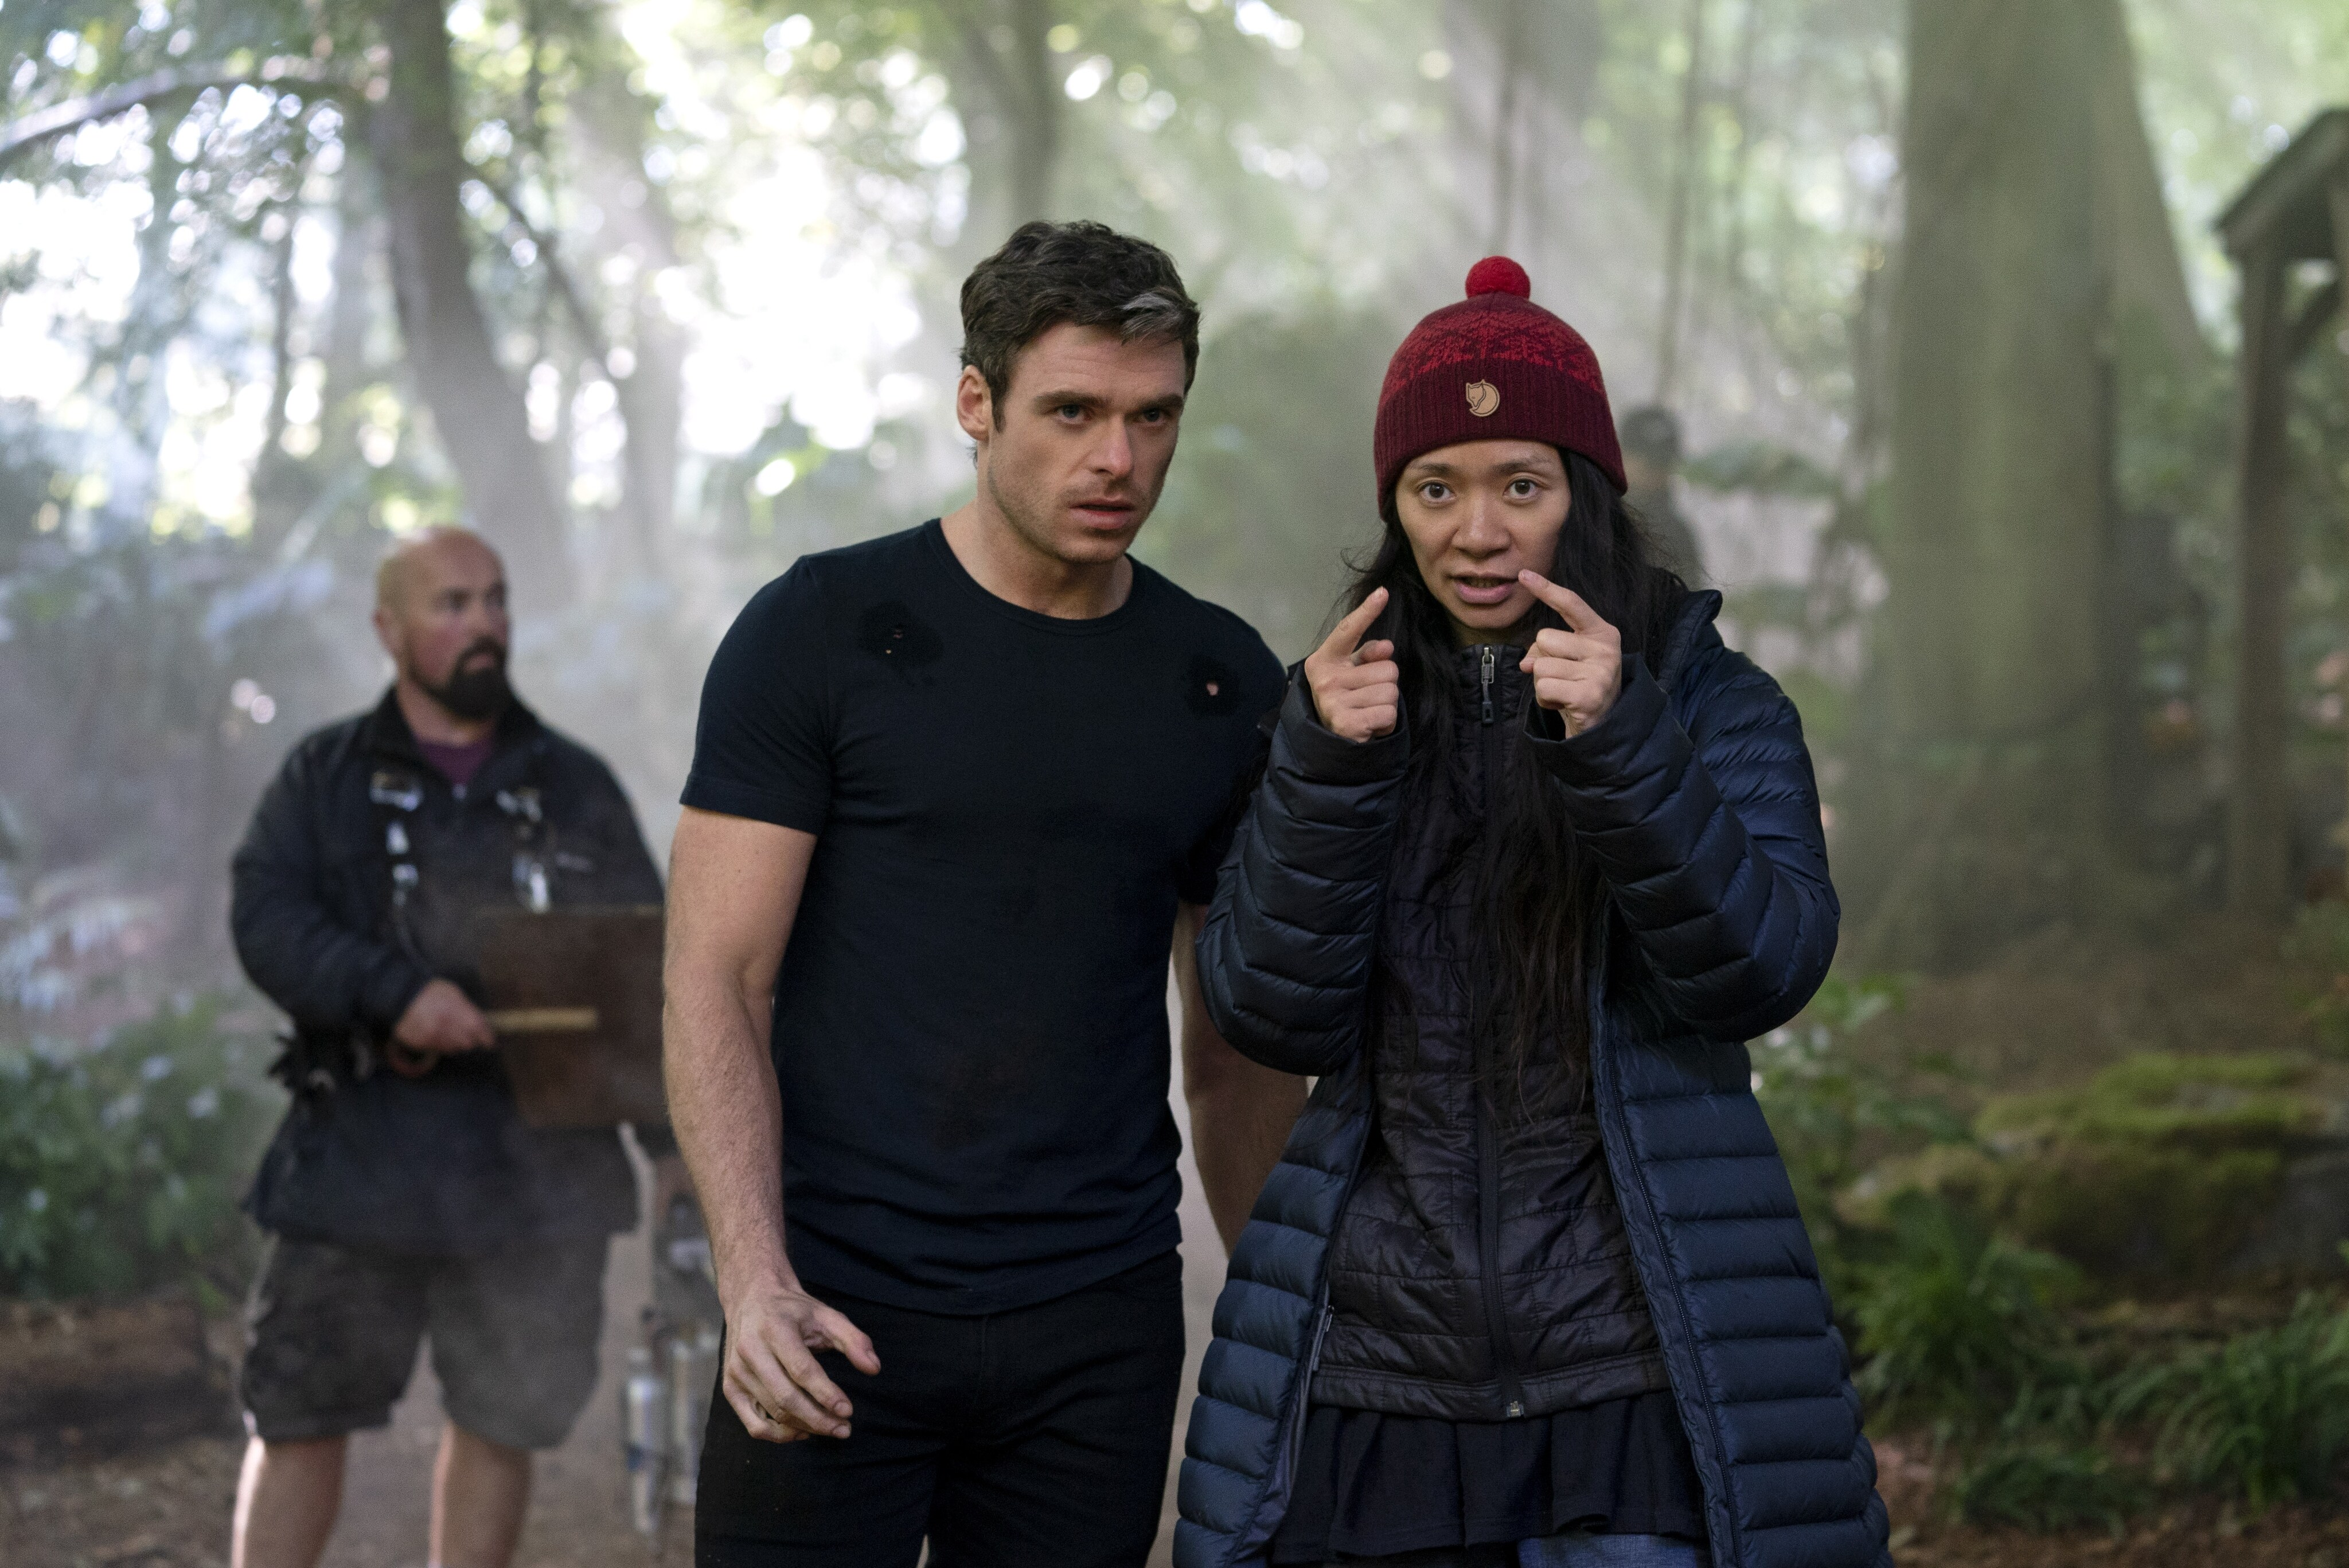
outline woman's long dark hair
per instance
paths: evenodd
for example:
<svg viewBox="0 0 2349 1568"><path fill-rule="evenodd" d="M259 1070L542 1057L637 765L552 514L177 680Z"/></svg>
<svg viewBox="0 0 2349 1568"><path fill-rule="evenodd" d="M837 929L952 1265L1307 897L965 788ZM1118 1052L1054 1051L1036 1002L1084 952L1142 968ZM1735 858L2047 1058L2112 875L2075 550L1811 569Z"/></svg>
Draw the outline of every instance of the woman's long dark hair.
<svg viewBox="0 0 2349 1568"><path fill-rule="evenodd" d="M1519 742L1522 712L1504 715L1506 762L1488 790L1487 807L1501 813L1498 853L1488 860L1473 856L1482 826L1463 805L1454 814L1462 829L1445 850L1441 877L1473 876L1472 1023L1493 1039L1489 1080L1497 1103L1542 1049L1558 1049L1578 1071L1588 1047L1587 938L1606 907L1604 887L1564 815L1554 782ZM1454 673L1458 649L1449 617L1423 580L1391 493L1382 502L1383 537L1342 596L1347 611L1383 586L1391 599L1372 634L1394 641L1413 749L1405 795L1408 815L1464 796L1466 760L1451 742L1464 691ZM1578 453L1563 452L1571 504L1547 576L1574 589L1621 634L1625 656L1661 649L1687 590L1676 576L1652 562L1642 524L1595 463ZM1517 643L1561 621L1539 604L1534 614L1499 639Z"/></svg>

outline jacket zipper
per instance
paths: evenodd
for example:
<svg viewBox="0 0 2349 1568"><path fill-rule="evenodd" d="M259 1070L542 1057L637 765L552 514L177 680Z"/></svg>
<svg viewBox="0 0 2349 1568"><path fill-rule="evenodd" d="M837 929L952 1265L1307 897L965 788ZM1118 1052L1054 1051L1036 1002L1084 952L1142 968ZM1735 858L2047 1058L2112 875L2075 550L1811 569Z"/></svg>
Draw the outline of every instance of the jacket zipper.
<svg viewBox="0 0 2349 1568"><path fill-rule="evenodd" d="M1316 1314L1311 1328L1288 1429L1285 1438L1282 1473L1292 1487L1305 1438L1310 1403L1310 1389L1321 1355L1325 1336L1334 1318L1334 1308L1324 1300Z"/></svg>
<svg viewBox="0 0 2349 1568"><path fill-rule="evenodd" d="M1526 1414L1522 1385L1508 1336L1498 1265L1500 1176L1497 1140L1489 1101L1489 1075L1480 1072L1475 1092L1478 1178L1480 1273L1488 1335L1493 1345L1503 1417L1515 1419ZM1488 644L1479 649L1482 741L1485 807L1483 828L1485 874L1489 877L1495 846L1492 832L1500 782L1500 739L1493 694L1495 673L1495 649ZM1479 1038L1476 1049L1480 1058L1491 1050L1490 1039Z"/></svg>

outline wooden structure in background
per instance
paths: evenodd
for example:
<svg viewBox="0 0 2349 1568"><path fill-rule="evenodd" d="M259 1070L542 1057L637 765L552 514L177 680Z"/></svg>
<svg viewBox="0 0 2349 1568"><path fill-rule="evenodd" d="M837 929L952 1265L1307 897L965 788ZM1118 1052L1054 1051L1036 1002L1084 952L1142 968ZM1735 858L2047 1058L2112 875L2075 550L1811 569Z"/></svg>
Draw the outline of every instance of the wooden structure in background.
<svg viewBox="0 0 2349 1568"><path fill-rule="evenodd" d="M2287 765L2290 713L2284 653L2292 545L2283 503L2288 472L2287 424L2292 368L2343 308L2344 278L2349 278L2349 107L2317 115L2252 181L2223 213L2216 225L2240 273L2241 336L2237 445L2238 653L2229 825L2229 907L2238 913L2274 919L2290 908L2292 805ZM2313 291L2293 286L2302 263L2333 263L2333 276Z"/></svg>

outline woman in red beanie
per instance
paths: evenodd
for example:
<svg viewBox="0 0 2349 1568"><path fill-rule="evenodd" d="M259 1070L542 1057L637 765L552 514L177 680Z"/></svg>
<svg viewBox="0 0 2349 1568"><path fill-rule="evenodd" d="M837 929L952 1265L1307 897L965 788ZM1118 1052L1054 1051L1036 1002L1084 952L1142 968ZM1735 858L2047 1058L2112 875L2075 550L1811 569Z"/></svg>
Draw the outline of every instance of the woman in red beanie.
<svg viewBox="0 0 2349 1568"><path fill-rule="evenodd" d="M1235 1254L1187 1442L1176 1560L1186 1568L1249 1563L1866 1568L1885 1562L1886 1521L1843 1353L1785 1171L1752 1094L1744 1041L1791 1018L1826 974L1837 925L1811 768L1795 711L1775 683L1713 631L1719 603L1655 566L1630 512L1599 367L1584 339L1533 300L1522 268L1492 257L1470 273L1467 299L1427 317L1394 354L1374 437L1383 541L1348 590L1349 614L1300 669L1198 947L1203 989L1226 1039L1258 1061L1320 1081Z"/></svg>

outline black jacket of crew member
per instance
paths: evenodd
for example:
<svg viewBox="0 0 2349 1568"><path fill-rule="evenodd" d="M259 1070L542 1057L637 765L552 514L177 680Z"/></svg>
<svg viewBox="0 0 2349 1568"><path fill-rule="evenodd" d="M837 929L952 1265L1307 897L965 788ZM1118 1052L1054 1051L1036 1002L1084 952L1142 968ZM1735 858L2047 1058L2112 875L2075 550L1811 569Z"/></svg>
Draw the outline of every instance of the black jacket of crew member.
<svg viewBox="0 0 2349 1568"><path fill-rule="evenodd" d="M480 1254L512 1242L610 1234L634 1223L633 1177L614 1129L545 1131L524 1127L496 1052L446 1055L423 1077L401 1077L385 1064L383 1046L408 1004L430 978L447 978L481 1001L474 964L474 915L542 899L545 906L658 903L662 888L625 795L605 763L514 702L498 723L491 755L460 791L427 763L392 695L372 711L322 729L299 742L264 796L233 862L232 933L245 971L295 1022L288 1075L299 1090L264 1158L246 1207L265 1229L292 1238L413 1254ZM395 908L395 878L409 886Z"/></svg>

